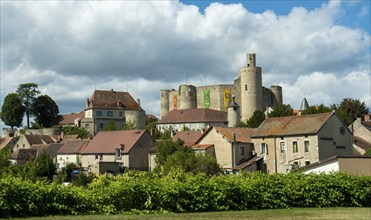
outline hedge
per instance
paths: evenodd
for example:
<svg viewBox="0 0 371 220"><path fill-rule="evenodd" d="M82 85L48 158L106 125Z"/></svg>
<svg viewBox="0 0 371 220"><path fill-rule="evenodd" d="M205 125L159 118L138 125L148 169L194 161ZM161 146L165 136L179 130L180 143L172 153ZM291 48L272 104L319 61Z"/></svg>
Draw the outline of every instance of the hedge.
<svg viewBox="0 0 371 220"><path fill-rule="evenodd" d="M12 177L0 178L0 217L22 217L56 215L114 214L132 210L139 210L179 212L192 212L230 210L263 209L301 207L371 207L371 177L365 176L352 176L338 173L328 174L311 174L307 175L294 173L285 175L267 175L259 173L243 173L235 175L208 176L204 174L192 174L179 171L174 171L166 176L162 176L146 172L129 172L122 176L98 176L88 187L64 186L44 181L33 181Z"/></svg>

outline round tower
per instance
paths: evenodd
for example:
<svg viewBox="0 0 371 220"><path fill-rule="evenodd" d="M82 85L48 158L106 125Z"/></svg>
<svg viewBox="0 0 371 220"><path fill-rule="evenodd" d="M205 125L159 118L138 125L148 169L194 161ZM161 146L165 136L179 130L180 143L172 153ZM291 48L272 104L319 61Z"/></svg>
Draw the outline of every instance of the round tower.
<svg viewBox="0 0 371 220"><path fill-rule="evenodd" d="M179 86L179 96L180 100L179 105L179 109L188 109L197 108L197 96L196 87L192 85L187 85L183 84Z"/></svg>
<svg viewBox="0 0 371 220"><path fill-rule="evenodd" d="M262 71L261 67L256 67L255 54L247 54L247 66L239 69L240 76L241 80L241 121L245 121L251 117L256 110L260 110L263 111L263 106L262 83Z"/></svg>
<svg viewBox="0 0 371 220"><path fill-rule="evenodd" d="M169 96L170 90L160 90L160 119L162 119L169 111Z"/></svg>
<svg viewBox="0 0 371 220"><path fill-rule="evenodd" d="M278 105L282 105L283 103L282 87L277 85L272 85L270 88L271 91L273 95L273 101L274 99L273 106L274 107Z"/></svg>
<svg viewBox="0 0 371 220"><path fill-rule="evenodd" d="M240 108L238 104L237 104L235 100L235 96L233 94L231 103L228 108L228 127L237 127L237 126L240 121Z"/></svg>

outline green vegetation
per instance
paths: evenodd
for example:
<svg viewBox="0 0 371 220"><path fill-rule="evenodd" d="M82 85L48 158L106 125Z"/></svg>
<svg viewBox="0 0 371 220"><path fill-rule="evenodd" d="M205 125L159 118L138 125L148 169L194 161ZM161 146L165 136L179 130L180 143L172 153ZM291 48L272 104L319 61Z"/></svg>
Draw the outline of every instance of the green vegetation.
<svg viewBox="0 0 371 220"><path fill-rule="evenodd" d="M22 104L21 100L16 93L10 93L5 97L3 105L1 109L0 117L2 121L13 129L15 127L19 127L22 125L23 117L25 112L25 108Z"/></svg>
<svg viewBox="0 0 371 220"><path fill-rule="evenodd" d="M138 212L132 211L117 215L99 215L77 216L53 216L47 217L27 218L30 220L68 220L72 219L77 220L88 220L92 219L97 220L137 220L135 219L146 220L175 219L179 220L186 219L184 220L195 219L221 219L225 220L246 219L296 219L300 219L304 220L311 219L340 219L344 220L367 219L371 218L370 208L359 208L349 207L345 208L339 207L337 208L305 208L283 209L256 210L238 211L209 212L187 213L164 213L160 214L156 213ZM13 220L22 220L25 218L16 218Z"/></svg>
<svg viewBox="0 0 371 220"><path fill-rule="evenodd" d="M283 105L278 105L274 108L272 112L267 115L270 117L277 117L292 116L293 114L293 108L292 110L291 105L287 104L288 105L284 104L281 104Z"/></svg>
<svg viewBox="0 0 371 220"><path fill-rule="evenodd" d="M349 98L345 98L339 103L341 104L336 104L332 105L332 108L336 111L338 115L343 121L346 125L350 125L357 117L360 117L368 113L369 110L366 105L365 102L362 102L358 99Z"/></svg>
<svg viewBox="0 0 371 220"><path fill-rule="evenodd" d="M24 84L20 84L17 90L17 93L22 103L25 108L26 115L27 121L27 128L30 128L30 122L29 118L33 115L32 108L32 106L35 100L37 95L41 93L38 90L38 85L34 83L26 83Z"/></svg>
<svg viewBox="0 0 371 220"><path fill-rule="evenodd" d="M114 121L112 120L108 120L110 121L106 123L103 128L104 131L114 131L118 130Z"/></svg>
<svg viewBox="0 0 371 220"><path fill-rule="evenodd" d="M364 154L363 156L370 157L371 157L371 149L368 149Z"/></svg>
<svg viewBox="0 0 371 220"><path fill-rule="evenodd" d="M68 127L63 127L64 136L65 135L78 135L79 138L83 139L87 139L91 137L90 133L85 129L83 128L79 128L75 126L66 126Z"/></svg>
<svg viewBox="0 0 371 220"><path fill-rule="evenodd" d="M186 173L177 169L171 171L166 175L147 172L139 172L129 171L123 175L114 177L108 176L99 176L86 187L66 186L41 180L34 181L9 176L0 180L0 217L18 217L56 215L118 214L124 212L135 212L139 213L152 212L199 212L245 210L250 209L274 209L300 207L371 207L371 177L365 176L361 177L342 174L311 174L307 175L294 173L286 175L273 175L241 173L237 175L228 175L210 176L200 173L196 175L191 173Z"/></svg>
<svg viewBox="0 0 371 220"><path fill-rule="evenodd" d="M253 115L245 122L240 122L238 125L238 127L242 127L255 128L259 127L261 123L265 120L265 116L264 112L258 110L253 113Z"/></svg>
<svg viewBox="0 0 371 220"><path fill-rule="evenodd" d="M317 106L315 106L317 105L311 106L307 109L302 111L301 114L302 115L316 114L321 113L331 112L332 110L331 108L326 106L322 104Z"/></svg>
<svg viewBox="0 0 371 220"><path fill-rule="evenodd" d="M42 95L35 98L35 99L32 106L32 112L35 118L36 125L41 128L46 127L50 127L57 124L61 120L61 116L59 114L59 109L58 107L52 98L47 95Z"/></svg>

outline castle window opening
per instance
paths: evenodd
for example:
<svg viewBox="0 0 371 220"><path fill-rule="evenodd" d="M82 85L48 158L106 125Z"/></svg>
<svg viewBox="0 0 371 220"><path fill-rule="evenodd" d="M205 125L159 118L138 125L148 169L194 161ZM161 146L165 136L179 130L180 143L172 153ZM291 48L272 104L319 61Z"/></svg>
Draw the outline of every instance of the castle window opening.
<svg viewBox="0 0 371 220"><path fill-rule="evenodd" d="M248 89L247 85L245 85L245 91L249 90Z"/></svg>

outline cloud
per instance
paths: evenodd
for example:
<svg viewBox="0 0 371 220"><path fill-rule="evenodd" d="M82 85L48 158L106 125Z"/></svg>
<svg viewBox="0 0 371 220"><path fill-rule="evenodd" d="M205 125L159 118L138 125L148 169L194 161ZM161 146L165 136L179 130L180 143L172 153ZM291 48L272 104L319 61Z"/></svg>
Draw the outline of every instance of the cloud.
<svg viewBox="0 0 371 220"><path fill-rule="evenodd" d="M241 4L230 4L212 3L202 14L198 7L175 1L91 1L53 1L49 2L1 2L1 77L2 96L16 89L21 82L38 82L40 90L55 99L62 113L77 112L84 107L85 99L90 97L95 88L102 89L128 90L136 98L140 98L143 107L148 113L159 115L159 89L177 88L179 84L184 82L199 85L232 83L237 76L238 68L245 65L245 54L249 52L257 53L257 64L263 68L263 84L267 86L274 84L282 84L285 103L299 103L304 95L309 95L309 101L313 96L313 104L333 103L344 97L362 98L369 101L369 86L364 83L370 76L370 34L361 29L354 29L337 23L340 17L345 16L344 5L339 1L331 1L314 10L296 7L287 15L279 16L271 9L261 13L252 13ZM346 93L339 91L339 86L354 88ZM302 85L306 81L315 85ZM365 79L360 81L354 75Z"/></svg>

